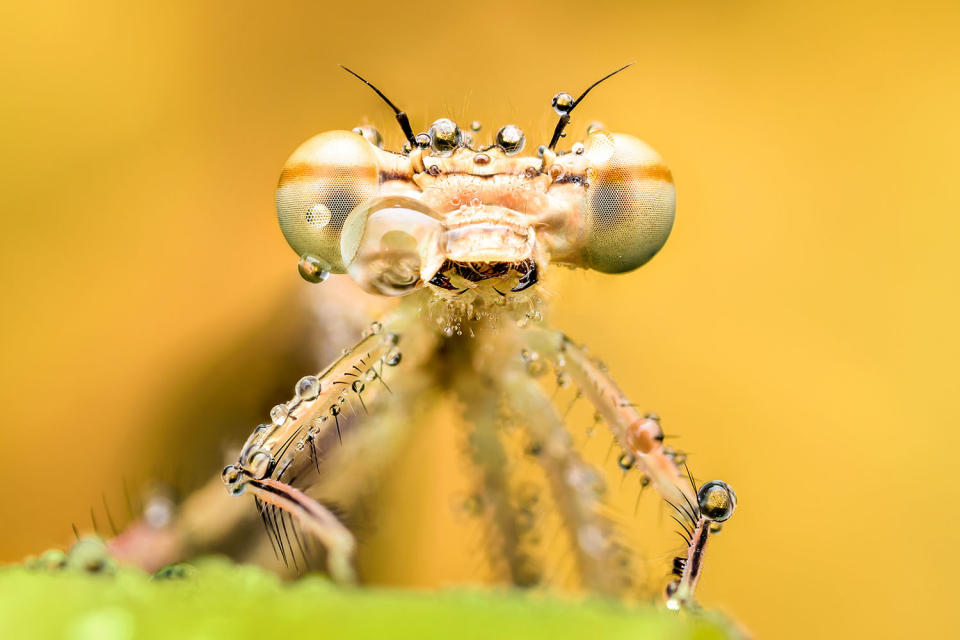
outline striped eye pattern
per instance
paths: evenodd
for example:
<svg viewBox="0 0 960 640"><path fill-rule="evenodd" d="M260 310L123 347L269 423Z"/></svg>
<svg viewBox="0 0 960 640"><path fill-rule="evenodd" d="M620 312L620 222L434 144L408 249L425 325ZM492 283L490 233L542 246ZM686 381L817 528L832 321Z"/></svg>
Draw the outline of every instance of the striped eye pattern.
<svg viewBox="0 0 960 640"><path fill-rule="evenodd" d="M308 259L320 269L334 273L346 272L340 249L340 237L344 222L352 210L377 194L379 189L379 169L375 149L364 137L348 131L331 131L313 137L300 146L287 161L281 175L276 195L277 212L281 229L289 245L302 257Z"/></svg>
<svg viewBox="0 0 960 640"><path fill-rule="evenodd" d="M590 134L585 145L589 182L584 205L584 245L582 251L583 266L606 273L621 273L633 270L650 260L665 243L672 229L675 211L675 190L670 172L659 155L652 148L633 136L600 130Z"/></svg>

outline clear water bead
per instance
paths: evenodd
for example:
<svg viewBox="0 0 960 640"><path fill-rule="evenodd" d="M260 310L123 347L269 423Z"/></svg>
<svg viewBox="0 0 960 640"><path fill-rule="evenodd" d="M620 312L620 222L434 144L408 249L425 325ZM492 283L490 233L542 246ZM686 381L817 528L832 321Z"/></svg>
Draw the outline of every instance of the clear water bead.
<svg viewBox="0 0 960 640"><path fill-rule="evenodd" d="M364 382L360 380L356 380L352 383L351 387L354 392L359 394L364 390L365 386Z"/></svg>
<svg viewBox="0 0 960 640"><path fill-rule="evenodd" d="M300 379L297 383L295 389L297 396L303 400L308 401L316 399L321 391L321 385L320 381L316 376L308 375Z"/></svg>
<svg viewBox="0 0 960 640"><path fill-rule="evenodd" d="M430 146L435 153L440 156L447 156L452 154L462 143L462 134L458 126L451 119L443 118L435 121L428 130L428 134L430 138Z"/></svg>
<svg viewBox="0 0 960 640"><path fill-rule="evenodd" d="M285 404L278 404L271 409L270 414L271 421L278 427L283 425L289 415L289 410Z"/></svg>
<svg viewBox="0 0 960 640"><path fill-rule="evenodd" d="M311 283L320 283L325 281L329 277L330 272L326 264L313 256L306 254L300 257L298 264L298 270L302 278Z"/></svg>
<svg viewBox="0 0 960 640"><path fill-rule="evenodd" d="M496 143L507 155L511 155L521 152L525 144L525 134L517 125L509 124L501 128L496 135Z"/></svg>

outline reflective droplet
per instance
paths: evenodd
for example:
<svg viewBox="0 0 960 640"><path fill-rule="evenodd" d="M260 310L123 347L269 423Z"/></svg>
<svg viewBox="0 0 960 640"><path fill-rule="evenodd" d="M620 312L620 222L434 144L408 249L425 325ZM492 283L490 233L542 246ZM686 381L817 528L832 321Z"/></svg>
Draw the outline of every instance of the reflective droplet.
<svg viewBox="0 0 960 640"><path fill-rule="evenodd" d="M560 92L553 97L552 102L552 106L559 115L564 115L570 113L574 105L574 98L568 93L564 92Z"/></svg>
<svg viewBox="0 0 960 640"><path fill-rule="evenodd" d="M408 155L412 150L412 148L409 142L404 142L401 148L401 152L405 155Z"/></svg>
<svg viewBox="0 0 960 640"><path fill-rule="evenodd" d="M161 568L154 573L152 577L153 580L174 580L185 579L193 576L196 572L196 568L186 563L174 563Z"/></svg>
<svg viewBox="0 0 960 640"><path fill-rule="evenodd" d="M330 411L331 415L338 416L341 412L341 407L337 404L335 404L331 406Z"/></svg>
<svg viewBox="0 0 960 640"><path fill-rule="evenodd" d="M351 387L354 392L359 394L364 390L365 386L364 382L360 380L356 380L352 383Z"/></svg>
<svg viewBox="0 0 960 640"><path fill-rule="evenodd" d="M239 481L242 476L242 474L236 466L231 464L226 466L222 471L221 477L224 484L231 485Z"/></svg>
<svg viewBox="0 0 960 640"><path fill-rule="evenodd" d="M572 153L578 155L582 155L585 151L585 146L582 142L577 142L572 145L571 149Z"/></svg>
<svg viewBox="0 0 960 640"><path fill-rule="evenodd" d="M482 125L480 121L475 120L471 122L470 127L473 132L478 132L482 129Z"/></svg>
<svg viewBox="0 0 960 640"><path fill-rule="evenodd" d="M331 213L328 207L322 203L314 203L305 215L306 222L312 227L316 229L322 229L331 221Z"/></svg>
<svg viewBox="0 0 960 640"><path fill-rule="evenodd" d="M289 410L285 404L278 404L271 409L270 414L271 422L278 427L283 425L289 415Z"/></svg>
<svg viewBox="0 0 960 640"><path fill-rule="evenodd" d="M444 336L448 337L452 337L454 332L453 328L450 326L448 326L443 329L443 332Z"/></svg>
<svg viewBox="0 0 960 640"><path fill-rule="evenodd" d="M367 371L365 375L365 379L369 382L374 380L377 376L377 374L375 370L371 368Z"/></svg>
<svg viewBox="0 0 960 640"><path fill-rule="evenodd" d="M721 522L710 522L709 529L710 533L716 535L722 531L723 525Z"/></svg>
<svg viewBox="0 0 960 640"><path fill-rule="evenodd" d="M475 197L470 200L470 203L469 203L471 207L480 207L482 203L481 199L477 197Z"/></svg>
<svg viewBox="0 0 960 640"><path fill-rule="evenodd" d="M273 457L265 450L261 449L252 451L248 456L247 460L244 465L244 470L250 473L254 478L261 479L265 477L273 465Z"/></svg>
<svg viewBox="0 0 960 640"><path fill-rule="evenodd" d="M320 381L316 376L308 375L300 379L295 386L295 392L302 400L309 401L317 398L321 390L321 385Z"/></svg>
<svg viewBox="0 0 960 640"><path fill-rule="evenodd" d="M602 122L597 121L593 121L587 125L586 132L588 135L598 130L606 128Z"/></svg>
<svg viewBox="0 0 960 640"><path fill-rule="evenodd" d="M401 361L403 355L399 352L394 352L387 357L386 361L385 361L387 365L392 367L398 365Z"/></svg>
<svg viewBox="0 0 960 640"><path fill-rule="evenodd" d="M41 569L48 571L56 571L67 567L68 557L64 551L57 549L51 549L44 552L38 559L37 566Z"/></svg>
<svg viewBox="0 0 960 640"><path fill-rule="evenodd" d="M415 141L416 145L420 148L427 148L430 144L430 136L426 133L420 133L415 135Z"/></svg>
<svg viewBox="0 0 960 640"><path fill-rule="evenodd" d="M435 121L431 126L428 131L430 139L430 145L435 154L441 156L447 156L452 154L462 143L462 134L458 126L451 119L443 118Z"/></svg>
<svg viewBox="0 0 960 640"><path fill-rule="evenodd" d="M383 148L383 142L381 134L375 127L368 125L362 125L364 126L355 127L352 131L360 135L373 145L379 148Z"/></svg>
<svg viewBox="0 0 960 640"><path fill-rule="evenodd" d="M113 573L116 567L115 563L110 555L104 542L98 538L91 537L78 540L71 548L68 555L67 564L68 568L91 573Z"/></svg>
<svg viewBox="0 0 960 640"><path fill-rule="evenodd" d="M173 520L175 509L175 505L173 501L169 496L163 495L155 495L150 497L143 511L144 520L149 527L153 529L162 529L168 526Z"/></svg>
<svg viewBox="0 0 960 640"><path fill-rule="evenodd" d="M496 135L496 143L507 155L511 155L521 152L525 144L525 136L523 131L517 125L509 124L501 128Z"/></svg>
<svg viewBox="0 0 960 640"><path fill-rule="evenodd" d="M370 334L376 335L380 333L382 329L382 325L379 321L375 321L371 323L370 328Z"/></svg>
<svg viewBox="0 0 960 640"><path fill-rule="evenodd" d="M395 345L399 343L400 338L399 334L392 332L386 334L385 339L386 343L391 345Z"/></svg>
<svg viewBox="0 0 960 640"><path fill-rule="evenodd" d="M735 511L736 505L736 495L730 487L724 482L715 480L706 483L701 486L698 492L698 506L703 517L714 522L723 522L729 519Z"/></svg>
<svg viewBox="0 0 960 640"><path fill-rule="evenodd" d="M320 283L324 281L329 277L330 273L327 265L316 257L304 254L300 259L298 263L298 270L301 276L310 283Z"/></svg>
<svg viewBox="0 0 960 640"><path fill-rule="evenodd" d="M527 167L524 171L524 176L529 179L535 178L539 174L539 170L537 168L530 166L532 167Z"/></svg>
<svg viewBox="0 0 960 640"><path fill-rule="evenodd" d="M623 453L618 460L618 465L622 470L626 471L633 467L634 463L634 457L628 453Z"/></svg>
<svg viewBox="0 0 960 640"><path fill-rule="evenodd" d="M561 164L555 164L550 167L549 172L550 176L553 181L559 181L565 176L566 170Z"/></svg>
<svg viewBox="0 0 960 640"><path fill-rule="evenodd" d="M441 168L436 164L432 164L427 167L427 173L432 176L438 176L441 172Z"/></svg>

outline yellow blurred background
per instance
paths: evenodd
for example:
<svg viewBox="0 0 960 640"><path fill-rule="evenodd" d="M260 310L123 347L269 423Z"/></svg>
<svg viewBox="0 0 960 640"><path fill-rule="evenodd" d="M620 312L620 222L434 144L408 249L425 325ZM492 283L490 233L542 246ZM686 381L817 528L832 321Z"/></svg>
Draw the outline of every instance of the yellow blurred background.
<svg viewBox="0 0 960 640"><path fill-rule="evenodd" d="M553 311L554 323L590 344L641 407L658 410L670 432L680 433L698 475L728 479L741 498L738 514L712 546L701 594L706 605L727 611L758 637L934 637L957 631L955 454L958 446L958 178L960 139L960 6L955 3L703 3L501 2L407 4L374 0L366 3L158 3L148 10L129 3L8 3L0 10L2 177L0 392L5 459L0 559L7 561L71 540L70 522L88 522L87 510L122 481L177 476L179 453L195 446L181 429L177 449L155 432L169 398L219 385L264 377L279 365L258 362L248 349L269 347L278 307L302 286L275 220L272 192L283 161L300 142L322 130L353 127L366 117L398 140L387 111L372 93L336 67L344 62L372 79L410 113L416 131L441 116L483 120L487 136L508 121L525 127L530 147L546 140L555 119L548 101L559 90L574 92L627 60L638 65L596 91L574 116L573 135L594 119L645 139L668 159L678 186L678 219L663 254L629 276L561 275ZM443 537L444 477L458 472L435 437L408 484L391 489L413 512L428 543L402 542L421 566L418 585L458 573L427 555ZM253 423L237 425L224 439L242 439ZM284 399L297 373L276 382ZM468 554L450 552L449 562L469 562Z"/></svg>

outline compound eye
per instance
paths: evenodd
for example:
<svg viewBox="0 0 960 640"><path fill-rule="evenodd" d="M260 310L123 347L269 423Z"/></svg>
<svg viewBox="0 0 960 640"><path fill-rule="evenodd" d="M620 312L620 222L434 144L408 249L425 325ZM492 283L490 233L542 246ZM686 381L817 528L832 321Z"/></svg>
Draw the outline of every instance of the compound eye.
<svg viewBox="0 0 960 640"><path fill-rule="evenodd" d="M675 210L675 191L670 172L656 152L643 142L632 136L599 130L589 134L586 144L587 176L589 183L585 201L585 241L583 249L584 266L604 273L621 273L633 270L650 260L666 242L672 228Z"/></svg>
<svg viewBox="0 0 960 640"><path fill-rule="evenodd" d="M281 229L289 245L303 258L321 272L344 273L346 268L340 257L340 237L344 221L354 208L376 195L379 189L379 170L375 148L364 137L348 131L332 131L315 136L300 146L287 161L281 175L276 195L277 212Z"/></svg>
<svg viewBox="0 0 960 640"><path fill-rule="evenodd" d="M736 493L723 481L714 480L702 485L698 492L698 503L700 511L704 518L717 523L726 521L732 516L736 506Z"/></svg>
<svg viewBox="0 0 960 640"><path fill-rule="evenodd" d="M344 223L340 247L342 259L351 278L367 291L381 295L402 296L422 287L421 268L429 248L436 243L442 228L439 215L418 200L402 196L377 197L355 209Z"/></svg>

